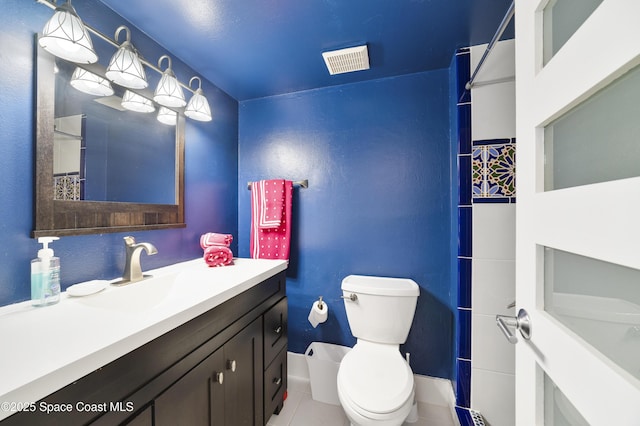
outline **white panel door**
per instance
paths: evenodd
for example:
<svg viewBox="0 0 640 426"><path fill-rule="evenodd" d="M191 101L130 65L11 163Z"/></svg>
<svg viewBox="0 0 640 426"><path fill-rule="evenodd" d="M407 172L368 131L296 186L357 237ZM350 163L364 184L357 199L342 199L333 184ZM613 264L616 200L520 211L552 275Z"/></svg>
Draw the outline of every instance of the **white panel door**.
<svg viewBox="0 0 640 426"><path fill-rule="evenodd" d="M530 341L520 337L516 347L516 425L640 425L640 167L640 93L640 0L581 0L592 3L582 22L567 24L573 27L563 32L562 7L581 4L565 0L516 0L516 102L517 158L516 307L528 311L532 329ZM561 34L564 39L554 45Z"/></svg>

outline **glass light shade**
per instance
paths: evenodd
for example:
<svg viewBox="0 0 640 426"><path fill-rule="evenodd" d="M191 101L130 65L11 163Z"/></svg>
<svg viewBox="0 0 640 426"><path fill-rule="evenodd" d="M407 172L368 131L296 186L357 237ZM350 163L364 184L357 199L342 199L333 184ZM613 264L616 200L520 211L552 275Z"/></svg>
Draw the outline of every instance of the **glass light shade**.
<svg viewBox="0 0 640 426"><path fill-rule="evenodd" d="M126 39L114 54L110 61L105 74L108 79L117 84L127 88L140 89L146 88L148 84L143 66L134 47L130 41L130 33L127 27L121 26L116 31L116 41L121 30L126 30Z"/></svg>
<svg viewBox="0 0 640 426"><path fill-rule="evenodd" d="M189 101L186 107L184 112L185 116L198 121L212 121L211 111L208 102L201 89L197 89L193 96Z"/></svg>
<svg viewBox="0 0 640 426"><path fill-rule="evenodd" d="M163 55L159 60L158 65L160 68L162 60L166 58L169 62L168 68L164 71L155 91L153 100L159 104L169 107L183 107L187 104L181 87L174 73L171 68L171 60L169 56Z"/></svg>
<svg viewBox="0 0 640 426"><path fill-rule="evenodd" d="M177 122L177 113L169 108L164 107L160 107L157 117L157 120L163 124L175 126Z"/></svg>
<svg viewBox="0 0 640 426"><path fill-rule="evenodd" d="M110 83L105 79L80 67L76 67L70 82L71 86L80 91L89 94L97 96L110 96L114 94L114 91Z"/></svg>
<svg viewBox="0 0 640 426"><path fill-rule="evenodd" d="M155 111L155 107L150 99L147 98L126 89L121 104L123 108L133 111L139 112L148 113Z"/></svg>
<svg viewBox="0 0 640 426"><path fill-rule="evenodd" d="M50 53L56 56L69 61L79 63L97 63L98 57L95 51L89 34L87 30L69 0L64 3L56 8L54 14L46 24L43 30L43 34L39 40L40 46Z"/></svg>

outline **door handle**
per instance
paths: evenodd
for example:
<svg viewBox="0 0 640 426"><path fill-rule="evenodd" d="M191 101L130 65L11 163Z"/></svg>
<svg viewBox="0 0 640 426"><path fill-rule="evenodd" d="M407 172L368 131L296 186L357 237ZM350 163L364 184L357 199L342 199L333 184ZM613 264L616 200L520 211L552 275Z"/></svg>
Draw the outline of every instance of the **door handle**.
<svg viewBox="0 0 640 426"><path fill-rule="evenodd" d="M237 365L235 360L227 360L227 364L226 366L227 370L231 370L229 371L234 372L236 371L236 365Z"/></svg>
<svg viewBox="0 0 640 426"><path fill-rule="evenodd" d="M520 309L517 316L515 317L500 315L496 315L496 323L498 327L503 333L509 342L510 343L515 344L518 342L518 338L511 332L510 327L520 331L520 333L525 340L529 340L531 337L531 326L530 319L526 310L524 309Z"/></svg>

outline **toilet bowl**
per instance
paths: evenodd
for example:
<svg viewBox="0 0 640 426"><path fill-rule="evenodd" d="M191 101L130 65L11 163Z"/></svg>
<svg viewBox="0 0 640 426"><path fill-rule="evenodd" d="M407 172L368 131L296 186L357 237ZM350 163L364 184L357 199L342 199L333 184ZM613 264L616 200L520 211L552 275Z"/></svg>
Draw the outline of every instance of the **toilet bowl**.
<svg viewBox="0 0 640 426"><path fill-rule="evenodd" d="M400 426L409 415L413 406L415 393L413 374L409 365L399 351L399 345L406 341L414 315L419 293L419 286L411 279L390 278L350 275L343 280L342 285L344 303L351 331L357 342L353 348L341 361L337 378L338 397L343 408L352 425L363 426Z"/></svg>
<svg viewBox="0 0 640 426"><path fill-rule="evenodd" d="M409 366L398 350L397 346L364 342L360 342L342 359L337 380L338 396L345 413L353 425L364 426L400 426L410 413L414 400L414 385L413 374Z"/></svg>

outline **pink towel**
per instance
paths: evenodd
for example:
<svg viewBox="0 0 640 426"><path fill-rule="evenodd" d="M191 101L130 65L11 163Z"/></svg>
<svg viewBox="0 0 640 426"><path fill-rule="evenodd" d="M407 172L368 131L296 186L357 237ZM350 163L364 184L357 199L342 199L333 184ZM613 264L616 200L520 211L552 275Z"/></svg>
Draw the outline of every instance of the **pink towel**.
<svg viewBox="0 0 640 426"><path fill-rule="evenodd" d="M269 229L280 228L282 224L285 200L285 180L281 179L275 179L273 180L262 180L257 182L258 190L258 196L261 201L259 209L259 227L263 229Z"/></svg>
<svg viewBox="0 0 640 426"><path fill-rule="evenodd" d="M273 228L264 228L260 226L260 216L266 202L260 189L262 181L252 183L251 191L252 199L252 218L250 248L252 258L275 259L281 259L285 260L289 259L290 249L291 219L293 182L281 179L284 191L284 203L279 227Z"/></svg>
<svg viewBox="0 0 640 426"><path fill-rule="evenodd" d="M200 245L203 250L211 246L216 245L229 246L233 240L233 236L230 234L223 234L210 232L203 234L200 238Z"/></svg>
<svg viewBox="0 0 640 426"><path fill-rule="evenodd" d="M204 252L204 259L206 263L209 267L213 267L224 266L229 265L233 263L233 256L232 252L228 247L221 245L212 245L214 246L207 247Z"/></svg>

